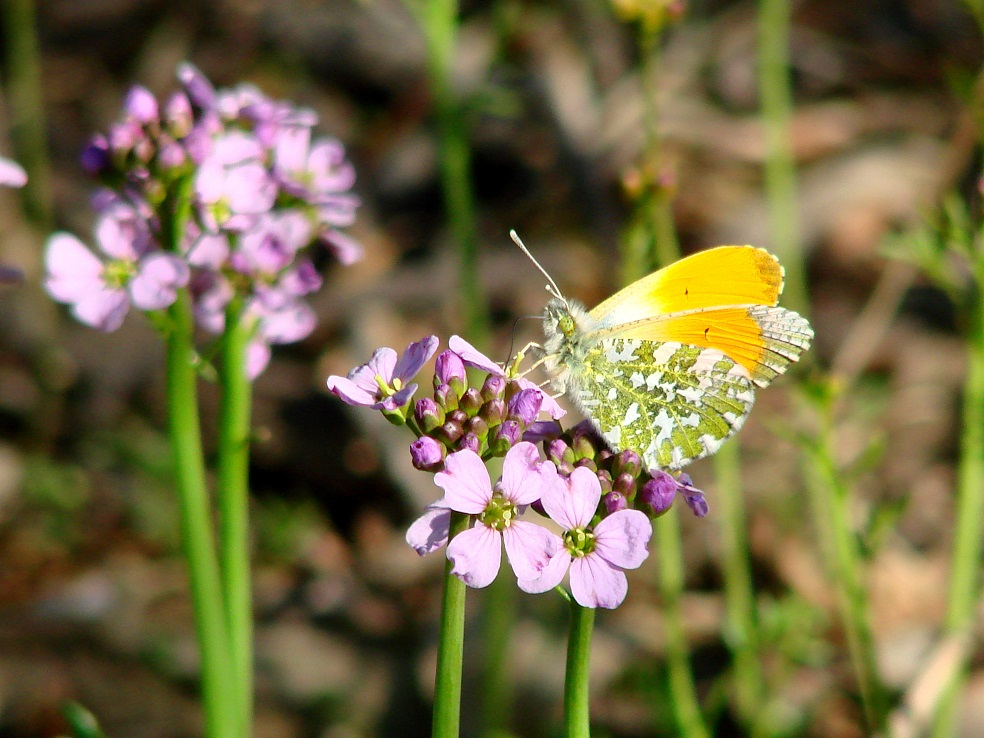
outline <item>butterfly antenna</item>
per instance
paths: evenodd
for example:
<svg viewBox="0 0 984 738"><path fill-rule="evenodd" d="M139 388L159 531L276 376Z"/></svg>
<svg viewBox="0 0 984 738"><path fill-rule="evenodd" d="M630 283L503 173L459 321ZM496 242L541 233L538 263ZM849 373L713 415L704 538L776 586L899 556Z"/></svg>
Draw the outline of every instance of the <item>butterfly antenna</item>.
<svg viewBox="0 0 984 738"><path fill-rule="evenodd" d="M549 294L558 299L566 305L568 304L566 298L564 298L558 286L550 275L531 253L519 237L515 230L510 230L510 237L514 242L532 262L541 273L545 276L549 283L546 288Z"/></svg>

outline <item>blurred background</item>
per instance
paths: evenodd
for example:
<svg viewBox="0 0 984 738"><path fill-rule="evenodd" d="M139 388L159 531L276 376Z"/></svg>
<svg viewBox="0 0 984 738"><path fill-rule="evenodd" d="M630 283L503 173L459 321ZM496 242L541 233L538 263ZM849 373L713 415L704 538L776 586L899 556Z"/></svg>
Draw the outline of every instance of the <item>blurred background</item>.
<svg viewBox="0 0 984 738"><path fill-rule="evenodd" d="M189 59L219 86L251 81L268 94L309 106L321 116L320 132L343 140L356 167L362 207L351 233L365 246L365 259L348 268L324 258L325 287L312 298L320 323L301 344L280 347L256 386L252 472L257 634L257 738L327 738L427 736L443 557L420 558L403 542L406 527L437 494L430 475L411 469L407 433L329 397L324 380L365 361L374 348L465 331L456 284L459 260L445 217L424 37L412 12L400 0L42 0L4 0L0 152L39 169L31 191L0 190L0 261L24 270L24 285L0 287L0 738L45 738L66 732L61 705L74 699L93 711L111 738L200 736L202 724L195 697L196 649L179 541L163 401L163 345L139 314L108 336L77 324L39 288L43 239L54 228L89 237L93 186L77 162L88 137L116 120L128 85L142 83L161 97L175 88L175 65ZM798 387L833 366L851 379L851 390L834 415L837 460L851 468L851 511L866 534L865 575L881 678L896 701L921 678L938 645L947 594L965 357L959 312L943 290L884 257L885 239L929 217L948 191L974 198L980 169L968 101L982 60L982 39L966 6L945 0L820 0L794 3L789 43L798 230L817 338L806 366L762 393L741 438L744 502L762 646L761 662L776 735L849 737L865 735L856 683L818 528L804 489L800 435L814 432ZM658 89L659 172L683 252L731 242L774 248L764 185L765 139L757 90L757 4L706 0L673 6L680 16L658 34L658 68L644 67L637 29L603 0L495 1L462 3L453 79L472 156L480 283L490 314L489 352L499 359L539 334L536 321L514 322L543 310L544 281L507 237L514 227L568 296L594 305L619 286L618 256L646 170L643 80ZM599 616L593 656L593 716L599 737L676 735L669 704L657 555L632 575L627 603ZM705 460L688 469L712 507L700 521L680 504L686 583L682 606L698 692L716 736L745 735L722 686L732 662L723 628L722 559L713 467ZM507 623L511 704L500 735L553 736L560 726L566 614L559 597L520 597ZM15 83L32 51L8 40L23 13L37 18L40 119L30 126L51 166L46 171L9 125L35 94ZM463 736L479 736L481 594L470 591ZM984 650L977 639L957 727L960 736L984 736ZM206 438L214 423L214 388L202 384Z"/></svg>

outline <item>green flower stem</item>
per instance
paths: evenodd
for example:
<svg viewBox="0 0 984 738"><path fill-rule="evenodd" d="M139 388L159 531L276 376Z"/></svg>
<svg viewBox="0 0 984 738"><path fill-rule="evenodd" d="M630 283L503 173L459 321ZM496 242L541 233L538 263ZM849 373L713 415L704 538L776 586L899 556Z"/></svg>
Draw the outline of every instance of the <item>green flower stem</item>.
<svg viewBox="0 0 984 738"><path fill-rule="evenodd" d="M733 655L732 681L736 711L746 726L753 727L762 718L763 680L760 659L755 602L751 571L744 500L742 493L740 469L740 448L736 438L722 446L713 458L717 482L717 500L721 508L716 516L720 524L725 598L725 639Z"/></svg>
<svg viewBox="0 0 984 738"><path fill-rule="evenodd" d="M690 666L681 603L684 581L681 534L678 510L672 509L655 521L664 625L666 633L669 684L674 714L679 733L690 738L709 738L710 733L702 717Z"/></svg>
<svg viewBox="0 0 984 738"><path fill-rule="evenodd" d="M968 366L964 389L962 427L956 510L956 524L945 626L948 633L960 637L968 637L974 624L976 604L980 593L982 546L981 520L984 515L984 304L979 295L971 310L968 340ZM966 677L966 662L954 674L934 717L933 738L942 738L953 735L958 692ZM984 273L977 275L978 291L984 284Z"/></svg>
<svg viewBox="0 0 984 738"><path fill-rule="evenodd" d="M458 249L460 302L465 333L474 341L480 341L488 332L488 311L480 286L478 267L478 238L471 178L471 157L463 108L454 91L452 81L458 20L458 0L422 0L415 7L425 35L429 77L438 128L441 184L450 228Z"/></svg>
<svg viewBox="0 0 984 738"><path fill-rule="evenodd" d="M35 19L36 9L34 0L4 0L3 5L5 32L5 57L11 133L15 157L28 173L28 182L24 189L24 203L30 219L44 231L51 231L52 213L48 153L42 87L41 60Z"/></svg>
<svg viewBox="0 0 984 738"><path fill-rule="evenodd" d="M196 355L192 341L193 325L189 295L183 290L169 310L171 325L167 340L166 379L170 433L175 461L182 536L201 655L202 686L207 735L211 738L240 738L236 702L228 687L231 665L219 565L217 560L209 496L206 484L198 412L195 369Z"/></svg>
<svg viewBox="0 0 984 738"><path fill-rule="evenodd" d="M865 569L850 512L850 490L843 480L834 457L834 437L831 413L834 403L832 397L827 397L819 413L821 423L807 481L813 500L813 509L821 514L821 536L829 539L829 545L825 549L836 590L842 620L846 631L850 655L858 683L869 734L880 733L884 727L887 715L887 699L879 677L869 611L869 605L863 574Z"/></svg>
<svg viewBox="0 0 984 738"><path fill-rule="evenodd" d="M571 615L566 665L564 707L565 738L590 738L590 710L589 699L590 655L595 609L580 606L572 597L570 601Z"/></svg>
<svg viewBox="0 0 984 738"><path fill-rule="evenodd" d="M511 714L514 695L512 675L508 667L508 660L511 653L510 644L516 618L516 581L506 576L499 576L482 594L482 669L481 678L482 692L480 729L478 734L482 736L500 736L507 733L507 721Z"/></svg>
<svg viewBox="0 0 984 738"><path fill-rule="evenodd" d="M249 534L249 486L248 482L252 385L246 373L247 350L255 328L253 319L243 315L239 301L234 301L226 311L226 328L222 339L219 376L221 387L218 432L217 494L220 517L219 529L221 573L231 651L232 667L229 677L229 688L235 695L239 708L239 735L245 738L251 734L252 710L253 631Z"/></svg>
<svg viewBox="0 0 984 738"><path fill-rule="evenodd" d="M799 246L795 164L790 131L793 109L790 74L789 47L791 4L789 0L759 0L758 31L760 103L765 137L765 186L773 248L786 269L785 305L805 315L809 305L803 253Z"/></svg>
<svg viewBox="0 0 984 738"><path fill-rule="evenodd" d="M463 652L466 586L457 577L451 574L452 562L446 561L439 637L433 711L432 738L457 738L459 734L461 687ZM470 516L452 511L449 540L468 527Z"/></svg>

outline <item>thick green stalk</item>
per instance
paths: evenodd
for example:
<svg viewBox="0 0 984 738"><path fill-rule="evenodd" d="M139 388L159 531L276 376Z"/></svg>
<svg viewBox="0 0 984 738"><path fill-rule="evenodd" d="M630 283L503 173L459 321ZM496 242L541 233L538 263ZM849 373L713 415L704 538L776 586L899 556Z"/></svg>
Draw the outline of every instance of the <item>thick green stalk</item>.
<svg viewBox="0 0 984 738"><path fill-rule="evenodd" d="M570 601L571 613L566 665L564 701L564 710L565 738L590 738L590 691L589 687L590 667L590 656L595 609L580 606L572 597Z"/></svg>
<svg viewBox="0 0 984 738"><path fill-rule="evenodd" d="M968 342L968 365L964 388L960 462L959 460L955 534L946 617L946 629L949 634L967 636L974 624L976 604L980 595L980 575L982 552L982 538L981 521L984 516L984 303L979 296L971 309ZM966 677L966 663L954 674L934 718L933 737L940 738L952 735L959 691ZM984 275L978 274L978 285L984 285Z"/></svg>
<svg viewBox="0 0 984 738"><path fill-rule="evenodd" d="M453 563L446 561L438 648L433 711L432 738L457 738L459 733L461 688L463 654L465 603L466 588L463 582L451 574ZM468 526L470 516L460 513L452 512L449 540Z"/></svg>
<svg viewBox="0 0 984 738"><path fill-rule="evenodd" d="M755 600L751 571L746 519L740 472L740 448L736 438L723 445L713 458L717 484L718 520L720 524L726 612L725 617L725 639L733 655L732 680L735 704L741 720L748 726L755 726L762 717L763 681L760 659Z"/></svg>
<svg viewBox="0 0 984 738"><path fill-rule="evenodd" d="M514 699L513 680L508 667L510 647L516 616L516 580L500 575L482 594L481 626L482 638L481 650L482 654L481 681L482 689L481 711L479 736L501 736L506 733Z"/></svg>
<svg viewBox="0 0 984 738"><path fill-rule="evenodd" d="M182 536L201 655L202 686L207 735L211 738L240 738L236 703L227 687L231 664L219 565L217 560L210 502L205 479L196 390L195 351L192 341L193 325L189 295L183 290L169 310L171 324L167 342L166 370L167 400L171 441L175 460Z"/></svg>
<svg viewBox="0 0 984 738"><path fill-rule="evenodd" d="M219 510L220 563L232 662L229 688L235 695L240 708L240 735L246 738L251 734L252 712L253 631L249 534L249 486L248 482L252 385L246 372L247 351L253 332L253 320L243 315L239 301L234 301L226 312L226 327L222 341L219 377L221 385L218 432L217 494Z"/></svg>
<svg viewBox="0 0 984 738"><path fill-rule="evenodd" d="M843 480L833 454L834 438L830 413L833 403L828 400L825 407L820 408L821 427L812 459L813 463L808 478L808 486L815 499L813 507L825 517L820 534L830 536L830 545L824 550L833 557L828 562L836 590L842 620L847 636L850 655L859 687L865 717L871 735L884 729L887 713L887 699L878 672L874 640L871 627L869 602L863 576L865 569L850 512L850 490Z"/></svg>
<svg viewBox="0 0 984 738"><path fill-rule="evenodd" d="M450 228L457 246L459 261L459 294L465 332L472 341L480 341L488 332L488 311L481 291L478 269L478 240L471 177L471 157L463 108L452 87L452 78L458 19L458 0L424 0L420 6L420 17L426 40L429 78L439 135L439 161L442 189Z"/></svg>
<svg viewBox="0 0 984 738"><path fill-rule="evenodd" d="M689 650L685 633L681 602L684 585L681 533L677 509L672 509L654 522L658 549L663 618L666 636L670 691L674 715L679 733L690 738L709 738L710 733L703 719L689 662Z"/></svg>
<svg viewBox="0 0 984 738"><path fill-rule="evenodd" d="M795 163L790 132L793 109L789 62L790 0L760 0L758 17L759 85L762 118L765 137L765 188L773 248L786 269L785 305L805 315L809 306L804 257L799 242L797 208Z"/></svg>

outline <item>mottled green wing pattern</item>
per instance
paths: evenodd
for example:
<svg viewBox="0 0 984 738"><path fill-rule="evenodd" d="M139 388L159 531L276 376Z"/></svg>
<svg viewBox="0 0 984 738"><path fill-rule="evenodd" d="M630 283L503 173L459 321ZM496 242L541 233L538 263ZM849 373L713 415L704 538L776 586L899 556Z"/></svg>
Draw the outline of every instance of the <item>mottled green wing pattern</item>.
<svg viewBox="0 0 984 738"><path fill-rule="evenodd" d="M617 450L631 448L640 453L649 468L677 470L694 460L712 453L731 435L741 427L753 404L753 384L747 370L718 350L670 342L654 342L635 339L604 339L588 351L581 366L572 374L568 394L593 421L606 440Z"/></svg>

